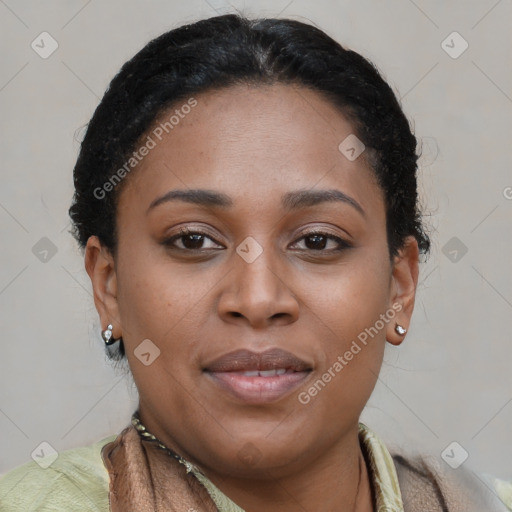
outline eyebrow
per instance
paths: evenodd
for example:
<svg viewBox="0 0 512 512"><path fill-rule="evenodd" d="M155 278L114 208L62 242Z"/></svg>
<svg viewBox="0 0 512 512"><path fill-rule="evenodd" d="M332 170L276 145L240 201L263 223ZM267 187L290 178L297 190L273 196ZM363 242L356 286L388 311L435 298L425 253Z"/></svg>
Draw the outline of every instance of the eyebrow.
<svg viewBox="0 0 512 512"><path fill-rule="evenodd" d="M282 196L281 200L283 207L286 211L290 211L313 206L327 202L341 202L350 205L364 217L366 217L366 213L360 204L354 199L341 191L334 189L326 190L299 190L287 193ZM199 189L190 189L188 190L172 190L160 197L152 201L147 210L147 214L151 210L164 203L174 201L181 201L209 208L222 208L226 209L233 206L234 203L231 197L223 193L209 190Z"/></svg>

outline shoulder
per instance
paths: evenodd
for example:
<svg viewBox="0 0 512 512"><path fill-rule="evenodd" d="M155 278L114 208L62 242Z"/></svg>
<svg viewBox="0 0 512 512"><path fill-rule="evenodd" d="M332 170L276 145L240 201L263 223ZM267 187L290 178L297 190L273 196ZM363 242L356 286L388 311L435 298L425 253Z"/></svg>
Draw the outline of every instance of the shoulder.
<svg viewBox="0 0 512 512"><path fill-rule="evenodd" d="M485 475L486 480L490 480L493 486L496 490L500 498L507 506L512 512L512 482L508 482L494 477Z"/></svg>
<svg viewBox="0 0 512 512"><path fill-rule="evenodd" d="M396 468L405 510L409 511L424 510L426 506L433 510L449 510L469 512L485 510L496 512L505 512L512 511L512 482L507 482L485 474L481 474L463 466L453 469L441 460L431 455L421 455L408 456L394 452L392 456Z"/></svg>
<svg viewBox="0 0 512 512"><path fill-rule="evenodd" d="M60 452L55 460L47 456L42 456L37 462L32 461L19 466L0 477L0 511L13 512L18 511L29 512L36 511L40 512L109 511L108 501L109 481L108 473L101 458L101 450L104 445L115 439L118 435L112 435L88 446L73 449Z"/></svg>

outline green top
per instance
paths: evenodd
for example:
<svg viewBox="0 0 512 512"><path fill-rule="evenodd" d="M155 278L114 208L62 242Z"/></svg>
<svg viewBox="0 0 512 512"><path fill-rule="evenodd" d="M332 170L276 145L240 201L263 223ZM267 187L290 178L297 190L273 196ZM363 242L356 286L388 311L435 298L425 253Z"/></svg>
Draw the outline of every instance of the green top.
<svg viewBox="0 0 512 512"><path fill-rule="evenodd" d="M61 452L53 462L50 456L21 465L0 477L0 512L6 512L94 512L109 512L109 476L101 457L101 447L117 438L116 434L85 447L77 448ZM379 437L364 424L359 423L359 437L367 449L373 470L371 483L376 492L377 504L377 512L403 512L403 508L398 479L392 457ZM205 486L220 512L245 512L221 491L191 464L191 469L200 482ZM512 483L490 478L500 498L512 512Z"/></svg>
<svg viewBox="0 0 512 512"><path fill-rule="evenodd" d="M60 452L56 460L45 469L47 457L41 458L38 462L32 461L24 464L10 471L0 478L0 512L7 512L66 512L80 511L87 512L109 512L109 477L101 457L101 450L103 446L116 438L117 434L103 439L91 445Z"/></svg>

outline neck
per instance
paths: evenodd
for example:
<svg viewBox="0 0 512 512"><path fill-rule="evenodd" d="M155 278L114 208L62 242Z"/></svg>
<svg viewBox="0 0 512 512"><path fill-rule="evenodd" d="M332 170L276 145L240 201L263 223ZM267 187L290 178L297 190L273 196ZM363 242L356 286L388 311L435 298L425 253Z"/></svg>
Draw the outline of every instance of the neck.
<svg viewBox="0 0 512 512"><path fill-rule="evenodd" d="M241 477L236 474L228 474L221 472L215 467L201 463L178 446L174 440L165 438L164 449L170 448L173 455L179 459L178 453L194 464L217 488L247 512L270 510L274 512L288 512L300 510L314 510L318 512L374 512L374 499L368 471L359 440L358 423L353 428L333 444L325 448L319 456L306 458L292 466L269 467L265 470L260 470L258 474ZM149 423L144 422L143 431L148 429L151 433L156 432Z"/></svg>
<svg viewBox="0 0 512 512"><path fill-rule="evenodd" d="M267 475L256 479L240 478L217 474L211 471L205 471L206 476L225 494L247 512L270 510L274 512L288 512L300 510L314 510L318 512L373 512L373 500L369 475L356 431L331 449L325 456L316 459L303 467L301 471L285 476L278 476L275 471L268 470Z"/></svg>

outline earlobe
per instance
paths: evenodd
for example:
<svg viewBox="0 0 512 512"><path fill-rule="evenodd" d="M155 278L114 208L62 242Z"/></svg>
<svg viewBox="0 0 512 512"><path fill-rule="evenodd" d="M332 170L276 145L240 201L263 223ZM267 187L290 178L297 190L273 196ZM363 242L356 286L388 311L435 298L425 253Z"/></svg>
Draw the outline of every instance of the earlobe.
<svg viewBox="0 0 512 512"><path fill-rule="evenodd" d="M417 241L414 236L409 236L406 240L403 247L399 250L399 254L395 257L392 269L390 293L390 306L397 312L394 321L389 324L387 328L386 337L387 341L394 345L400 345L405 338L405 334L409 329L410 322L414 307L419 270L419 250Z"/></svg>
<svg viewBox="0 0 512 512"><path fill-rule="evenodd" d="M117 279L114 259L110 250L101 243L97 236L91 236L88 240L85 250L84 264L91 281L95 306L100 317L101 328L104 329L110 324L114 324L113 336L117 338L121 337L121 324L119 314L119 309L117 299Z"/></svg>

